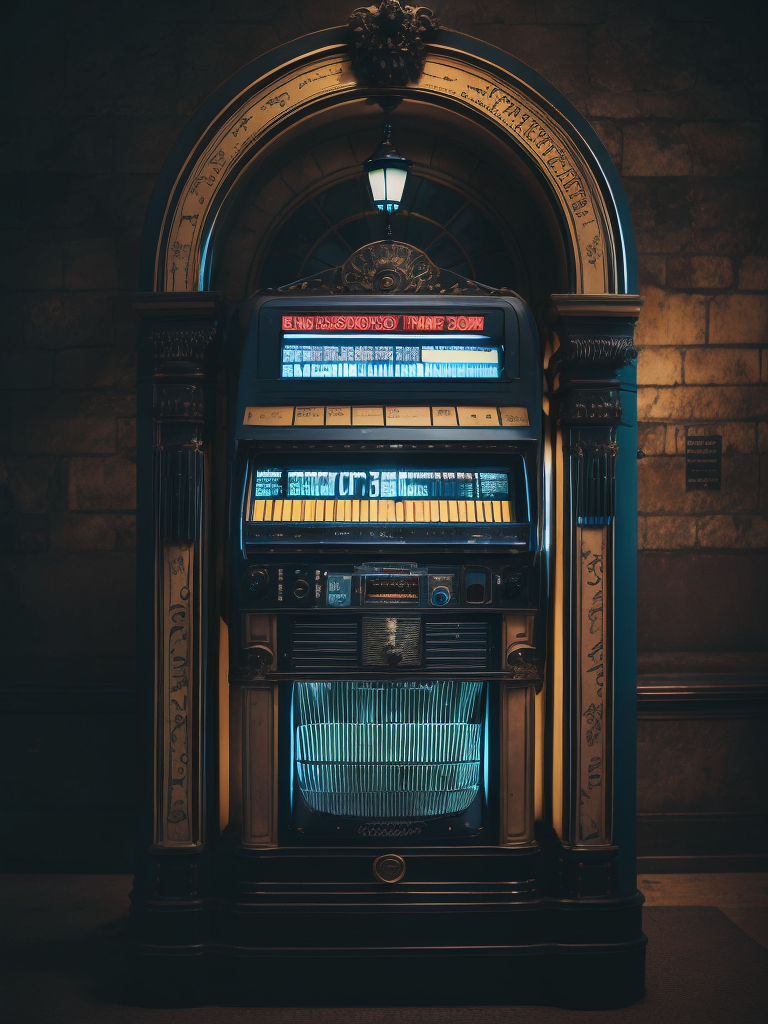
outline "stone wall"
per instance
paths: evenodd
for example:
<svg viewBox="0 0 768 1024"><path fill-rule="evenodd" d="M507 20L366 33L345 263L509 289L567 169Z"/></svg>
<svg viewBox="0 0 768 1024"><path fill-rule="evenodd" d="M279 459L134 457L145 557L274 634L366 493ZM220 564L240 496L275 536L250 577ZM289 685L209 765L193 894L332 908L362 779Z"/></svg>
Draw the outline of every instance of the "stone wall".
<svg viewBox="0 0 768 1024"><path fill-rule="evenodd" d="M136 288L141 225L156 176L180 130L203 99L243 64L292 37L345 21L353 3L292 0L277 5L256 0L142 0L126 6L72 0L18 8L6 25L8 86L1 92L4 190L0 357L0 621L3 633L0 667L15 784L4 789L5 840L18 850L18 832L45 863L84 865L82 835L114 865L133 801L130 725L134 641L135 331L128 295ZM434 0L441 23L507 49L549 78L595 126L624 177L637 235L645 309L638 332L642 463L640 472L640 642L645 671L764 666L768 635L760 609L768 576L768 272L766 243L764 27L749 0L720 4L679 0L612 3L607 0ZM723 435L723 482L720 491L685 492L683 442L689 430ZM92 779L87 786L59 766L71 756ZM44 842L54 828L64 837L53 852Z"/></svg>

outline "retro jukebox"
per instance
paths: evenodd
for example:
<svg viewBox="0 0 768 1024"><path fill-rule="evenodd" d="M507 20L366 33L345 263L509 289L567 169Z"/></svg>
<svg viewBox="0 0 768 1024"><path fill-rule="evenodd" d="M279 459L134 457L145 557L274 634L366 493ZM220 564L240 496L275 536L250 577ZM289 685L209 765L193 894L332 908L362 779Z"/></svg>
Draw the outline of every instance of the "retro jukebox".
<svg viewBox="0 0 768 1024"><path fill-rule="evenodd" d="M634 651L636 512L636 443L633 328L639 313L631 227L615 170L588 125L534 72L487 45L441 29L430 44L424 76L405 87L398 116L463 138L471 129L549 213L527 237L532 253L550 231L553 271L520 294L462 277L403 240L371 241L298 283L242 289L226 300L216 291L216 235L228 222L227 203L259 161L319 125L328 134L337 108L351 125L371 118L371 106L350 65L348 34L330 29L259 59L223 87L180 140L157 186L145 236L139 346L139 661L142 806L130 936L139 980L162 1000L304 1005L538 1003L587 1008L627 1005L644 993L644 943L634 855Z"/></svg>

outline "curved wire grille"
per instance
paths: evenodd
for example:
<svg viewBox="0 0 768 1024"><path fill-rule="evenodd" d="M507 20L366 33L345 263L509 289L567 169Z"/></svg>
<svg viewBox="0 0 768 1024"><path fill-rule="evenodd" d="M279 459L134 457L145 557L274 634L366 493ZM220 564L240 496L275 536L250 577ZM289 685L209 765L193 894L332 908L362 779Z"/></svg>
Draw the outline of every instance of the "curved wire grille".
<svg viewBox="0 0 768 1024"><path fill-rule="evenodd" d="M301 682L295 684L295 738L296 778L303 797L312 810L331 815L375 817L424 817L459 813L469 806L479 791L482 751L482 682L445 680L433 681L384 681Z"/></svg>

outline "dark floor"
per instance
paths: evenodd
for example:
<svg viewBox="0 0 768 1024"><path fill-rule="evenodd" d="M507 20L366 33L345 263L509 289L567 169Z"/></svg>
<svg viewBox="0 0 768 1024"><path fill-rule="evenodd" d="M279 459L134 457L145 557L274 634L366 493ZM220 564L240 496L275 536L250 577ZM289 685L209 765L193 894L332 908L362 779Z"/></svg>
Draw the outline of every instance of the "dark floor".
<svg viewBox="0 0 768 1024"><path fill-rule="evenodd" d="M649 939L646 998L623 1010L574 1012L544 1007L366 1007L339 1009L211 1007L160 1009L132 1006L122 941L131 878L124 875L0 875L1 938L4 962L0 1014L4 1024L144 1024L369 1024L568 1024L573 1021L618 1024L764 1024L768 1018L768 874L642 875L638 884L648 899L643 923ZM599 986L600 979L589 978L584 983Z"/></svg>

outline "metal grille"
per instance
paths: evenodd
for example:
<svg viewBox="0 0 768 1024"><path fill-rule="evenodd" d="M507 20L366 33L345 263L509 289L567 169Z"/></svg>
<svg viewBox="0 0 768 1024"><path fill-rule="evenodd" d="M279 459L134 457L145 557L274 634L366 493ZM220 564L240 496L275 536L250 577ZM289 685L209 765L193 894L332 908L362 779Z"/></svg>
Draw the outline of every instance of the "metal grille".
<svg viewBox="0 0 768 1024"><path fill-rule="evenodd" d="M437 670L446 668L456 670L484 669L488 666L489 639L487 621L452 622L434 621L425 623L425 662L427 668Z"/></svg>
<svg viewBox="0 0 768 1024"><path fill-rule="evenodd" d="M363 666L404 667L415 667L420 665L420 644L421 622L420 618L366 617L363 621Z"/></svg>
<svg viewBox="0 0 768 1024"><path fill-rule="evenodd" d="M338 668L354 668L358 666L359 645L357 621L337 622L296 621L293 626L292 645L292 663L295 670L310 671Z"/></svg>
<svg viewBox="0 0 768 1024"><path fill-rule="evenodd" d="M295 767L298 786L308 806L316 812L351 817L413 819L460 813L470 805L479 791L482 754L482 681L383 681L298 682L294 684L295 746Z"/></svg>

